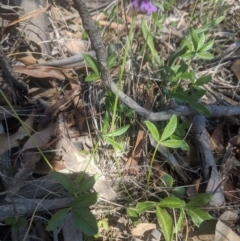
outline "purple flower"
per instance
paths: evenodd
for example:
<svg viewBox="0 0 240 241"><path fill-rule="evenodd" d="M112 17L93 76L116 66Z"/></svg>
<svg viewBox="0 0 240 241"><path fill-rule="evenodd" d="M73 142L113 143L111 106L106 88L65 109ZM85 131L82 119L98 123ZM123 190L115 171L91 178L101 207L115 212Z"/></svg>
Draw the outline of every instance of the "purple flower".
<svg viewBox="0 0 240 241"><path fill-rule="evenodd" d="M147 14L151 14L153 12L157 11L157 7L153 5L152 6L151 0L131 0L133 8Z"/></svg>

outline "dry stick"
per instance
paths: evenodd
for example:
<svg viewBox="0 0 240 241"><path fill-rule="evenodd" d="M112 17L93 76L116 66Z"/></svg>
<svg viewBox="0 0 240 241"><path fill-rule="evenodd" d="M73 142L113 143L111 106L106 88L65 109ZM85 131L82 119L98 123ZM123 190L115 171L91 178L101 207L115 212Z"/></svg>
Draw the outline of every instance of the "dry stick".
<svg viewBox="0 0 240 241"><path fill-rule="evenodd" d="M14 88L14 85L20 88L21 90L28 91L28 87L27 86L24 82L20 81L19 77L13 71L9 63L6 58L2 47L0 43L0 66L4 72L6 76L12 91L12 94L13 102L16 106L17 99Z"/></svg>
<svg viewBox="0 0 240 241"><path fill-rule="evenodd" d="M204 116L196 115L193 119L193 124L192 129L195 135L196 145L199 149L202 165L204 177L206 181L208 181L206 192L210 192L213 193L213 197L210 203L211 205L216 206L220 206L224 205L225 201L223 193L221 186L221 180L220 180L215 161L211 150L210 145L208 138L208 134L205 128L206 124L206 120Z"/></svg>
<svg viewBox="0 0 240 241"><path fill-rule="evenodd" d="M142 116L150 120L154 121L169 120L174 113L178 116L181 116L197 114L196 111L187 106L176 106L172 109L166 111L153 113L149 111L142 107L131 98L129 97L120 90L112 80L108 70L107 57L107 52L100 35L98 30L93 21L86 5L83 0L73 0L75 6L79 13L82 20L83 26L85 30L88 34L92 44L93 50L95 50L98 62L99 62L101 73L101 78L104 83L114 94L118 95L119 99L130 108L135 111ZM206 105L212 117L239 115L240 113L240 106L233 106L211 105Z"/></svg>

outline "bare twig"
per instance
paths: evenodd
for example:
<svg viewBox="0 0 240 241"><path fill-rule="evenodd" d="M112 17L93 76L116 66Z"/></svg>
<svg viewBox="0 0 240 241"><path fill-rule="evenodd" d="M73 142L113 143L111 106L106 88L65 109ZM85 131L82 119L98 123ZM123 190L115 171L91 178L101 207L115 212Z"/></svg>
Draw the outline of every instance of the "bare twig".
<svg viewBox="0 0 240 241"><path fill-rule="evenodd" d="M211 192L213 193L213 197L211 201L211 204L215 206L220 206L224 205L225 201L221 186L221 182L219 176L214 158L213 157L208 138L208 134L205 128L206 124L206 122L205 117L198 115L196 115L193 119L193 128L192 128L195 135L195 140L197 141L197 145L196 145L199 149L202 165L204 177L207 182L208 180L208 185L206 190L207 192Z"/></svg>

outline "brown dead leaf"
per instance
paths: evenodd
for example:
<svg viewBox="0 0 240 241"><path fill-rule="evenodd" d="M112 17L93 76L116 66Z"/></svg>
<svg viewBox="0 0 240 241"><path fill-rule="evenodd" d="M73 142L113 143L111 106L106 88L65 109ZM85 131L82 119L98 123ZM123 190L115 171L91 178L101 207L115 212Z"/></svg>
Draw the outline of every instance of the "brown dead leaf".
<svg viewBox="0 0 240 241"><path fill-rule="evenodd" d="M141 223L139 224L134 228L131 230L131 234L134 236L138 236L137 237L143 236L145 232L150 231L148 230L156 229L156 224L148 223Z"/></svg>
<svg viewBox="0 0 240 241"><path fill-rule="evenodd" d="M235 223L235 222L238 218L238 212L240 211L236 210L227 210L223 212L219 218L220 220L229 225L231 225Z"/></svg>
<svg viewBox="0 0 240 241"><path fill-rule="evenodd" d="M86 45L84 41L80 39L69 39L71 40L67 40L65 45L71 52L75 54L79 54L82 53L87 52L87 50Z"/></svg>
<svg viewBox="0 0 240 241"><path fill-rule="evenodd" d="M46 6L45 8L39 9L33 12L31 12L27 14L19 19L10 23L7 27L9 27L14 25L20 22L22 22L32 18L46 11L50 8L50 5Z"/></svg>
<svg viewBox="0 0 240 241"><path fill-rule="evenodd" d="M6 134L1 134L0 137L0 144L1 148L0 150L0 154L2 154L8 150L12 149L11 148L19 146L19 145L18 141L21 140L28 135L24 129L23 126L20 126L17 132L10 136ZM24 122L25 124L25 126L29 133L30 133L32 132L32 128L34 119L33 111L31 115L30 113L30 117Z"/></svg>
<svg viewBox="0 0 240 241"><path fill-rule="evenodd" d="M47 98L47 99L52 97L56 94L56 90L52 88L47 88L49 89L43 88L32 88L30 89L29 90L29 95L32 96L32 99L38 99Z"/></svg>
<svg viewBox="0 0 240 241"><path fill-rule="evenodd" d="M19 54L17 54L16 57L18 60L26 65L30 65L35 64L37 63L37 59L36 59L31 55L23 53Z"/></svg>
<svg viewBox="0 0 240 241"><path fill-rule="evenodd" d="M22 148L21 152L23 152L30 149L36 148L36 144L40 149L45 147L51 138L52 136L56 136L58 130L57 127L58 124L56 123L53 124L48 127L48 128L41 131L35 133L31 136L35 143L32 142L31 138L29 138Z"/></svg>
<svg viewBox="0 0 240 241"><path fill-rule="evenodd" d="M10 191L7 196L10 197L16 194L23 185L24 185L25 181L29 175L31 175L35 168L35 164L40 160L41 156L39 153L37 153L27 152L23 154L23 162L22 169L21 167L14 177L12 181L12 184L8 190L9 191Z"/></svg>
<svg viewBox="0 0 240 241"><path fill-rule="evenodd" d="M142 154L143 146L145 142L144 143L144 138L145 132L143 130L139 130L138 133L134 148L131 156L128 160L126 166L127 169L129 169L128 173L132 173L130 169L137 166L138 165L138 161Z"/></svg>
<svg viewBox="0 0 240 241"><path fill-rule="evenodd" d="M83 108L79 106L74 109L74 114L76 122L76 123L78 126L79 131L81 132L86 129L84 129L84 125L86 122L87 118L91 118L91 113L88 113L90 112L83 109ZM86 128L86 124L85 127Z"/></svg>
<svg viewBox="0 0 240 241"><path fill-rule="evenodd" d="M202 179L200 178L198 179L196 179L193 184L194 185L189 186L187 189L187 196L188 196L190 200L197 196L198 194L201 182Z"/></svg>
<svg viewBox="0 0 240 241"><path fill-rule="evenodd" d="M239 82L240 80L240 59L236 59L238 60L235 60L231 67L231 69L234 73L236 76Z"/></svg>
<svg viewBox="0 0 240 241"><path fill-rule="evenodd" d="M217 152L221 152L220 153L224 151L224 149L223 142L224 144L223 135L223 130L222 132L223 123L221 122L219 122L214 130L210 139L210 140L213 144L215 150L216 148Z"/></svg>
<svg viewBox="0 0 240 241"><path fill-rule="evenodd" d="M73 89L66 94L61 99L57 101L48 108L45 110L44 115L46 116L42 116L40 119L39 124L39 128L41 128L47 125L50 121L54 119L59 112L59 111L63 111L64 109L74 98L76 96L79 94L80 89L79 85L78 87L77 85L75 89Z"/></svg>
<svg viewBox="0 0 240 241"><path fill-rule="evenodd" d="M14 72L19 73L26 74L26 75L38 78L55 78L63 81L64 80L66 79L65 75L58 69L53 67L40 66L32 67L28 68L27 66L14 66L12 67Z"/></svg>
<svg viewBox="0 0 240 241"><path fill-rule="evenodd" d="M231 138L229 142L234 146L240 146L240 135L238 135L234 136L233 138Z"/></svg>
<svg viewBox="0 0 240 241"><path fill-rule="evenodd" d="M240 236L239 236L234 232L227 226L222 222L219 220L217 223L215 234L215 239L213 240L218 241L240 241Z"/></svg>

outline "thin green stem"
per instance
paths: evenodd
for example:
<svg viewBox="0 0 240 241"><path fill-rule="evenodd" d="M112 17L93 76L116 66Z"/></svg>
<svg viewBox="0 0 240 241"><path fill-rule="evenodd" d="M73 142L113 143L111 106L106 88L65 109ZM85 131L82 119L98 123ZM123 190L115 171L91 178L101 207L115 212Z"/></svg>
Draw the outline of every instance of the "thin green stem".
<svg viewBox="0 0 240 241"><path fill-rule="evenodd" d="M47 164L50 168L52 171L53 169L53 168L49 161L47 159L42 151L39 147L38 145L27 128L26 125L21 119L15 110L12 105L9 101L5 95L0 88L0 93L12 111L15 117L20 123L26 133L34 144L37 149Z"/></svg>

